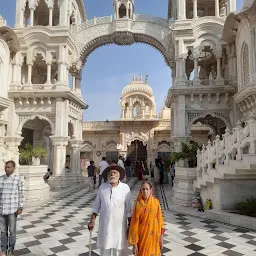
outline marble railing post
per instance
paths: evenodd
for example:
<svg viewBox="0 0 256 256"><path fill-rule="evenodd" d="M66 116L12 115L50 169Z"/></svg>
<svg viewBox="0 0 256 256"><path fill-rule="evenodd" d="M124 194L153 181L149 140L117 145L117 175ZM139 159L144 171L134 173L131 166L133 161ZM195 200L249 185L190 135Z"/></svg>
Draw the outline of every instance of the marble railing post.
<svg viewBox="0 0 256 256"><path fill-rule="evenodd" d="M35 11L32 7L30 10L30 26L34 26L34 11Z"/></svg>
<svg viewBox="0 0 256 256"><path fill-rule="evenodd" d="M217 75L216 80L221 80L222 79L221 72L221 59L219 56L217 59Z"/></svg>
<svg viewBox="0 0 256 256"><path fill-rule="evenodd" d="M53 9L51 6L49 9L49 26L52 26L53 22Z"/></svg>
<svg viewBox="0 0 256 256"><path fill-rule="evenodd" d="M51 66L52 68L51 63L47 63L47 82L45 83L50 84L51 84Z"/></svg>
<svg viewBox="0 0 256 256"><path fill-rule="evenodd" d="M28 64L28 72L27 83L30 84L32 83L32 64L30 64L32 63Z"/></svg>
<svg viewBox="0 0 256 256"><path fill-rule="evenodd" d="M72 90L75 91L76 89L76 78L74 72L72 75Z"/></svg>
<svg viewBox="0 0 256 256"><path fill-rule="evenodd" d="M219 17L219 0L215 0L215 16L218 17Z"/></svg>
<svg viewBox="0 0 256 256"><path fill-rule="evenodd" d="M212 141L208 140L206 148L207 148L207 170L210 170L211 166L210 161L211 154L210 150L211 146L211 142Z"/></svg>
<svg viewBox="0 0 256 256"><path fill-rule="evenodd" d="M220 151L219 153L220 143L220 137L217 133L215 142L216 152L216 166L218 166L220 162L220 156L219 155Z"/></svg>
<svg viewBox="0 0 256 256"><path fill-rule="evenodd" d="M193 0L193 17L195 20L198 16L197 9L197 0Z"/></svg>
<svg viewBox="0 0 256 256"><path fill-rule="evenodd" d="M255 145L255 136L254 136L256 126L255 128L255 120L254 118L250 118L247 122L249 129L249 135L250 141L249 150L249 154L253 154L253 156L256 152Z"/></svg>
<svg viewBox="0 0 256 256"><path fill-rule="evenodd" d="M12 72L12 81L13 83L17 82L17 69L18 71L17 64L15 63L13 63L12 66L13 67Z"/></svg>

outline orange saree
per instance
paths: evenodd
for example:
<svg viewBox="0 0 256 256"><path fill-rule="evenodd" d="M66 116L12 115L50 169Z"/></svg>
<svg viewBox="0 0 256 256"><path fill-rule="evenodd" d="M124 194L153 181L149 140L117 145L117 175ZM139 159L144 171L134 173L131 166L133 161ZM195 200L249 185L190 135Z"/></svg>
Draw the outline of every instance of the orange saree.
<svg viewBox="0 0 256 256"><path fill-rule="evenodd" d="M164 223L160 206L159 201L151 195L147 201L143 200L141 193L140 192L134 206L134 209L129 231L128 240L129 244L138 246L138 256L160 256L160 238L162 229L164 229Z"/></svg>

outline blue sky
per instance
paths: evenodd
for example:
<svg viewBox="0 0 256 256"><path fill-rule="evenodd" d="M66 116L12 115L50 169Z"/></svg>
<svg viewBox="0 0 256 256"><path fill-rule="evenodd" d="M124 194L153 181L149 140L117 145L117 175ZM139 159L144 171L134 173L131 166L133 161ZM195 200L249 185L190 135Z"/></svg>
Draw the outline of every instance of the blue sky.
<svg viewBox="0 0 256 256"><path fill-rule="evenodd" d="M171 85L171 71L166 65L162 56L158 51L151 47L143 44L135 44L131 46L122 46L110 45L99 48L90 55L83 70L82 90L83 96L89 107L84 113L84 121L105 120L116 120L120 118L121 111L119 103L122 89L125 85L131 82L133 74L144 75L149 74L149 83L154 90L158 114L164 103L164 96L167 95L168 90ZM135 0L135 12L138 14L149 14L160 17L167 18L167 12L168 0ZM112 0L84 0L86 9L87 17L89 20L95 16L108 16L113 14ZM9 26L13 27L15 20L15 0L7 1L1 5L0 13L7 21ZM242 1L237 0L237 9L241 9Z"/></svg>

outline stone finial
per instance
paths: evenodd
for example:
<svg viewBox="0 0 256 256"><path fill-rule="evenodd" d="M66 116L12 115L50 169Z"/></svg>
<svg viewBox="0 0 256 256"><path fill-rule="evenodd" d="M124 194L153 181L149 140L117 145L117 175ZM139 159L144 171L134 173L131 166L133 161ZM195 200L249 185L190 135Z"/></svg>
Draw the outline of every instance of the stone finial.
<svg viewBox="0 0 256 256"><path fill-rule="evenodd" d="M147 74L145 79L145 83L148 83L148 74Z"/></svg>
<svg viewBox="0 0 256 256"><path fill-rule="evenodd" d="M143 81L143 79L141 75L140 77L140 81Z"/></svg>
<svg viewBox="0 0 256 256"><path fill-rule="evenodd" d="M0 14L0 27L5 26L6 26L6 20L4 20L4 19Z"/></svg>
<svg viewBox="0 0 256 256"><path fill-rule="evenodd" d="M242 124L240 120L238 119L237 123L236 124L237 127L241 128L242 126Z"/></svg>
<svg viewBox="0 0 256 256"><path fill-rule="evenodd" d="M133 75L133 81L136 81L136 77L137 76Z"/></svg>
<svg viewBox="0 0 256 256"><path fill-rule="evenodd" d="M225 134L229 134L230 132L228 127L226 127L225 132Z"/></svg>

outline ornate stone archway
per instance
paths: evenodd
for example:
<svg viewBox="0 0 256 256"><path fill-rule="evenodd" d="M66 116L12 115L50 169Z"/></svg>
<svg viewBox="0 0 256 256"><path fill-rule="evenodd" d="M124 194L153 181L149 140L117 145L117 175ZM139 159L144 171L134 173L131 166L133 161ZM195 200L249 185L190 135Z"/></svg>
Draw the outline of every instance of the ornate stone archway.
<svg viewBox="0 0 256 256"><path fill-rule="evenodd" d="M188 115L187 133L190 134L191 128L194 123L195 125L195 122L205 119L208 116L210 116L214 119L218 119L222 121L230 131L231 129L231 125L229 120L228 115L222 114L224 113L208 112L204 112L206 113L194 113L194 117ZM215 127L213 122L208 122L207 124L211 125Z"/></svg>
<svg viewBox="0 0 256 256"><path fill-rule="evenodd" d="M53 135L55 131L55 126L53 121L49 118L45 116L41 115L29 115L27 116L19 116L19 123L17 131L18 136L19 134L20 136L22 132L22 128L27 121L31 121L36 119L37 118L41 120L44 120L48 122L49 123L52 130Z"/></svg>
<svg viewBox="0 0 256 256"><path fill-rule="evenodd" d="M174 57L174 53L172 43L172 32L169 25L169 21L165 19L144 15L137 15L132 19L121 19L113 20L111 16L107 17L101 17L86 21L86 22L74 28L73 32L75 40L75 43L77 50L76 56L72 55L72 62L75 63L80 62L81 64L85 62L88 56L97 48L109 44L126 45L130 45L134 43L144 43L150 45L158 50L163 55L168 66L172 66Z"/></svg>

